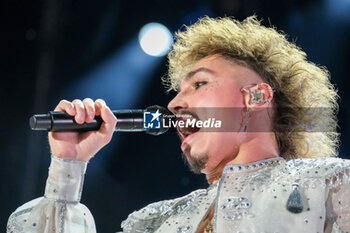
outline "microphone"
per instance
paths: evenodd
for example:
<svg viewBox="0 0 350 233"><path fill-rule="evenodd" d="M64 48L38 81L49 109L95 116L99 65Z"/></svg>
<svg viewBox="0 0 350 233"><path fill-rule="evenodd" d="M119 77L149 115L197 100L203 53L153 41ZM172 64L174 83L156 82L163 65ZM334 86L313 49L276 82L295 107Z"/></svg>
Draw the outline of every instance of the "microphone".
<svg viewBox="0 0 350 233"><path fill-rule="evenodd" d="M117 117L117 122L116 127L114 131L127 132L145 132L152 135L159 135L164 133L170 128L164 127L161 123L161 118L165 115L169 115L169 113L163 106L153 105L143 110L139 109L135 110L112 110L113 114ZM50 111L48 114L41 114L33 115L29 120L29 125L32 130L42 130L56 132L68 132L70 131L81 132L97 130L99 129L103 121L100 116L96 116L92 122L88 123L78 124L73 117L65 113L61 112ZM154 120L152 116L154 114L155 118L159 119L159 123L158 128L152 127L148 127L144 123L144 119L147 115L152 117L151 121Z"/></svg>

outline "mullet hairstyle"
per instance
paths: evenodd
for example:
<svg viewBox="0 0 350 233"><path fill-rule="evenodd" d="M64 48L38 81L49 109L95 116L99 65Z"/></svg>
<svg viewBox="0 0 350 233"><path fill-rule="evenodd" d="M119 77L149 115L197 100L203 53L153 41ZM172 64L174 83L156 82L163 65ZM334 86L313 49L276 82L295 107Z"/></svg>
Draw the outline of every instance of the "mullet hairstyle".
<svg viewBox="0 0 350 233"><path fill-rule="evenodd" d="M229 17L215 19L207 17L202 18L192 26L185 26L185 30L175 33L176 41L168 56L169 64L168 76L162 78L164 84L168 90L178 91L181 80L195 63L206 56L217 54L231 60L246 63L248 67L260 75L263 80L271 86L274 92L273 104L274 108L272 123L272 130L275 134L279 150L281 156L287 160L295 158L311 158L331 156L336 156L339 144L339 135L336 131L337 127L337 117L338 107L337 102L338 96L334 87L330 82L330 74L326 68L318 66L311 62L307 61L305 53L293 43L289 42L283 32L277 32L275 28L262 26L256 16L251 16L241 22Z"/></svg>

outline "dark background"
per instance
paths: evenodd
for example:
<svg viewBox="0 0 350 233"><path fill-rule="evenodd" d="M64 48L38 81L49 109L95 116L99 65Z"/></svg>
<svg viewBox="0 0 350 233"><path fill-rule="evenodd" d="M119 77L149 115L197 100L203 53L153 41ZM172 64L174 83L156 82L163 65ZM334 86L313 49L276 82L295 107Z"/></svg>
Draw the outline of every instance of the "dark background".
<svg viewBox="0 0 350 233"><path fill-rule="evenodd" d="M288 1L270 0L259 1L227 0L198 1L192 0L148 0L108 0L104 1L38 0L26 1L13 0L1 2L1 70L1 117L0 152L2 164L0 169L1 191L0 228L5 229L8 216L20 205L32 199L43 195L50 159L46 133L29 131L28 118L35 113L45 113L53 109L61 98L71 99L88 97L105 99L112 109L141 108L155 104L166 106L175 93L166 94L159 78L166 73L166 58L153 58L140 52L137 41L138 32L143 25L150 22L161 22L173 32L179 29L181 25L194 23L200 16L232 16L241 19L256 13L266 26L272 24L289 35L289 39L306 51L309 59L315 63L328 67L332 75L332 83L336 85L341 95L339 121L342 142L339 153L340 157L349 158L349 116L348 112L349 100L350 32L350 0L292 0ZM88 206L95 218L98 232L112 232L120 230L120 223L131 212L151 202L178 197L198 188L205 188L207 184L204 176L192 175L182 163L180 145L175 132L156 137L140 133L127 134L119 133L114 135L112 142L89 163L81 202Z"/></svg>

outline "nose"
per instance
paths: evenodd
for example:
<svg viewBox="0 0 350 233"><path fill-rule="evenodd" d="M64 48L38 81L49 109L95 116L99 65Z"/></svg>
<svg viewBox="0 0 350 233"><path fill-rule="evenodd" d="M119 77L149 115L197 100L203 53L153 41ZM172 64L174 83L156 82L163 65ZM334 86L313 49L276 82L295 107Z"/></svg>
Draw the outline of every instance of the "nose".
<svg viewBox="0 0 350 233"><path fill-rule="evenodd" d="M181 109L185 109L189 107L188 101L187 100L185 96L182 92L180 92L169 102L168 107L168 108L173 114L177 114Z"/></svg>

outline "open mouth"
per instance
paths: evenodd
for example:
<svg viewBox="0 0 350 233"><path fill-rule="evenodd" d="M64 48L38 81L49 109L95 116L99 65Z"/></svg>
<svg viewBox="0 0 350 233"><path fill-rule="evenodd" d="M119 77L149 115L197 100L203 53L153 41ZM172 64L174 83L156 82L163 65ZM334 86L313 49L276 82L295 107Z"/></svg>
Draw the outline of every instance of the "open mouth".
<svg viewBox="0 0 350 233"><path fill-rule="evenodd" d="M191 116L192 117L181 117L177 118L178 123L177 128L178 131L182 138L184 139L190 135L195 133L199 131L201 129L195 126L197 125L190 122L197 121L198 119ZM182 121L184 123L179 123Z"/></svg>

